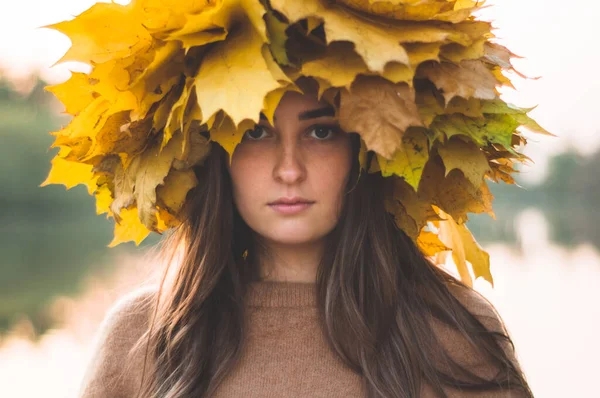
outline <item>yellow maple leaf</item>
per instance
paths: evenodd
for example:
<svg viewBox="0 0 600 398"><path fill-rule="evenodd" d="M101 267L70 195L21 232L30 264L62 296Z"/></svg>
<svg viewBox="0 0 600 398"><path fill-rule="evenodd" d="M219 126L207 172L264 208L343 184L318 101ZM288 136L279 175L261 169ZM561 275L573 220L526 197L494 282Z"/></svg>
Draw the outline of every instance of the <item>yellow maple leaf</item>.
<svg viewBox="0 0 600 398"><path fill-rule="evenodd" d="M152 38L137 16L131 14L135 12L132 5L120 5L116 3L97 3L72 20L46 26L45 27L57 30L71 38L72 45L65 54L56 64L67 61L77 61L89 64L96 64L105 62L115 58L121 58L147 49L152 42Z"/></svg>
<svg viewBox="0 0 600 398"><path fill-rule="evenodd" d="M271 91L281 86L273 77L262 54L263 41L253 28L247 25L231 33L226 41L219 43L206 55L196 79L196 94L203 116L202 124L220 110L224 110L232 119L236 125L246 118L258 122L259 114L262 108L264 97Z"/></svg>
<svg viewBox="0 0 600 398"><path fill-rule="evenodd" d="M73 115L76 115L88 106L94 99L92 88L87 74L79 72L71 72L71 77L66 81L62 83L46 87L47 91L51 92L64 104L66 113Z"/></svg>
<svg viewBox="0 0 600 398"><path fill-rule="evenodd" d="M457 222L462 223L468 220L467 213L487 213L494 219L495 217L492 207L493 196L484 180L479 186L474 186L464 175L460 170L452 170L446 177L440 157L436 157L427 163L423 173L419 187L419 199L428 203L432 203L451 215Z"/></svg>
<svg viewBox="0 0 600 398"><path fill-rule="evenodd" d="M409 130L402 136L402 146L396 152L390 160L387 159L380 155L376 155L382 176L387 177L391 175L396 175L402 178L416 191L418 188L423 169L429 158L428 146L428 140L425 134L420 130Z"/></svg>
<svg viewBox="0 0 600 398"><path fill-rule="evenodd" d="M440 252L445 251L452 250L441 242L438 234L428 231L423 229L418 236L417 240L417 244L420 250L427 256L433 256Z"/></svg>
<svg viewBox="0 0 600 398"><path fill-rule="evenodd" d="M96 214L100 215L108 212L107 217L113 213L110 210L110 205L113 200L111 191L107 184L103 184L99 186L94 194L96 199Z"/></svg>
<svg viewBox="0 0 600 398"><path fill-rule="evenodd" d="M101 97L98 97L83 110L78 116L73 118L67 126L59 131L52 134L66 136L71 138L80 137L88 137L93 140L96 134L104 125L104 124L110 115L110 102Z"/></svg>
<svg viewBox="0 0 600 398"><path fill-rule="evenodd" d="M65 185L66 189L70 189L75 186L81 184L86 185L88 193L91 195L95 190L97 177L93 175L92 170L93 166L88 164L70 161L64 159L60 152L51 160L51 169L47 177L39 186L42 187L52 184L61 184ZM64 154L66 151L60 151Z"/></svg>
<svg viewBox="0 0 600 398"><path fill-rule="evenodd" d="M158 186L156 191L157 197L170 213L177 214L181 209L185 201L186 196L190 190L196 186L198 182L193 170L189 169L185 170L176 170L174 169L169 172L162 185Z"/></svg>
<svg viewBox="0 0 600 398"><path fill-rule="evenodd" d="M119 112L109 116L103 126L96 135L87 153L80 155L80 160L84 161L92 159L98 156L105 155L123 153L128 153L132 156L144 150L151 126L151 120L147 120L139 122L129 122L129 112Z"/></svg>
<svg viewBox="0 0 600 398"><path fill-rule="evenodd" d="M406 65L393 61L386 64L383 71L382 76L393 83L406 83L409 87L413 87L413 80L415 72L414 69Z"/></svg>
<svg viewBox="0 0 600 398"><path fill-rule="evenodd" d="M185 23L187 14L199 14L219 1L214 0L202 1L161 0L136 0L133 3L137 13L141 14L144 21L144 26L153 33L168 32L174 31L182 27Z"/></svg>
<svg viewBox="0 0 600 398"><path fill-rule="evenodd" d="M406 43L403 45L408 53L409 57L410 66L415 69L422 63L426 61L439 61L440 48L443 43L437 42L432 43Z"/></svg>
<svg viewBox="0 0 600 398"><path fill-rule="evenodd" d="M431 0L409 1L396 1L348 0L338 0L338 2L368 13L395 19L400 20L434 20L447 21L456 23L466 19L477 9L481 7L484 1L462 0L454 1L450 0L446 1Z"/></svg>
<svg viewBox="0 0 600 398"><path fill-rule="evenodd" d="M462 171L465 176L475 187L479 187L483 181L484 175L491 171L486 156L474 142L470 141L465 141L461 139L455 138L438 147L438 152L444 163L446 176L454 169L458 169Z"/></svg>
<svg viewBox="0 0 600 398"><path fill-rule="evenodd" d="M226 150L229 155L229 161L231 165L232 157L236 147L241 141L245 131L254 127L255 126L255 122L249 119L245 119L240 124L236 126L228 115L226 115L221 112L215 115L212 129L210 131L210 140L216 142Z"/></svg>
<svg viewBox="0 0 600 398"><path fill-rule="evenodd" d="M432 208L432 203L421 199L410 185L406 181L398 177L394 176L388 178L390 190L386 195L385 202L386 210L394 216L397 226L401 229L415 241L420 233L429 220L435 220L439 218Z"/></svg>
<svg viewBox="0 0 600 398"><path fill-rule="evenodd" d="M109 243L108 247L113 247L123 242L134 241L137 246L152 232L143 224L140 221L137 208L133 207L131 208L126 208L121 210L119 220L115 219L114 236L113 240Z"/></svg>
<svg viewBox="0 0 600 398"><path fill-rule="evenodd" d="M367 67L362 58L355 52L351 43L345 42L334 42L328 46L326 54L322 57L305 63L302 66L301 73L305 76L315 77L326 80L330 86L345 87L349 89L356 76L359 74L368 72Z"/></svg>
<svg viewBox="0 0 600 398"><path fill-rule="evenodd" d="M451 216L435 206L433 207L443 220L439 222L439 238L441 242L452 250L452 257L456 266L462 281L466 283L470 286L473 286L473 280L468 269L467 262L471 264L475 278L482 277L486 280L493 286L493 279L490 270L490 261L489 254L481 248L465 224L458 224Z"/></svg>
<svg viewBox="0 0 600 398"><path fill-rule="evenodd" d="M271 4L273 8L285 15L291 22L310 17L317 17L324 21L325 34L328 44L335 41L349 41L354 43L355 51L360 54L371 71L383 71L385 64L390 61L395 61L405 64L409 63L408 55L400 43L399 36L391 29L386 29L379 24L373 23L355 14L351 14L346 10L340 7L328 6L322 0L310 0L301 2L289 0L272 0Z"/></svg>
<svg viewBox="0 0 600 398"><path fill-rule="evenodd" d="M456 64L460 64L461 61L479 59L485 55L485 45L488 39L484 37L477 40L472 44L468 46L464 46L456 43L445 44L441 49L441 56L446 60L451 61Z"/></svg>
<svg viewBox="0 0 600 398"><path fill-rule="evenodd" d="M184 112L188 104L188 102L193 91L195 91L195 80L191 78L187 78L183 87L183 90L176 101L171 106L170 104L173 99L169 100L161 110L160 108L161 114L154 116L157 118L164 119L164 113L171 111L170 112L164 126L162 143L161 144L161 150L165 147L174 135L176 131L183 131L184 125Z"/></svg>
<svg viewBox="0 0 600 398"><path fill-rule="evenodd" d="M110 208L116 216L120 217L121 210L130 206L134 201L138 210L140 220L148 229L152 230L156 228L156 189L158 185L162 184L176 158L181 157L183 136L179 132L169 142L161 152L159 142L141 154L133 158L127 168L117 167L114 178L115 184L114 201Z"/></svg>
<svg viewBox="0 0 600 398"><path fill-rule="evenodd" d="M96 65L89 75L90 85L96 99L101 99L109 103L114 112L135 109L137 105L137 100L134 94L127 90L132 76L127 70L135 61L137 57L133 56L125 59L115 59Z"/></svg>
<svg viewBox="0 0 600 398"><path fill-rule="evenodd" d="M295 84L289 84L271 91L265 96L264 101L262 112L273 127L274 123L274 114L277 107L282 98L286 92L290 91L294 91L301 92L299 88L297 88Z"/></svg>

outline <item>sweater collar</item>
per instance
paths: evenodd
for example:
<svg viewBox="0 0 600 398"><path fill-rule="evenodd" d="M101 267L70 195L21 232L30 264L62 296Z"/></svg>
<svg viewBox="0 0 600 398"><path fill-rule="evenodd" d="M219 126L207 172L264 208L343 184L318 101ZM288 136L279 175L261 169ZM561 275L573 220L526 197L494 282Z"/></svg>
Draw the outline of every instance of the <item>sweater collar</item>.
<svg viewBox="0 0 600 398"><path fill-rule="evenodd" d="M316 307L316 283L295 282L283 281L254 281L249 284L248 288L246 301L248 306L253 307Z"/></svg>

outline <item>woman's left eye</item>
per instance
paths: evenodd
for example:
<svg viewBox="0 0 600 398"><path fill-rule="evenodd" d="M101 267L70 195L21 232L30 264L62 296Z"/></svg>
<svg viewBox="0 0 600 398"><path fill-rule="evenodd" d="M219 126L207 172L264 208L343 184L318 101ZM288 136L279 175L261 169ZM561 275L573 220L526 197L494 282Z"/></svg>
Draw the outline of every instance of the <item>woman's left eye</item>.
<svg viewBox="0 0 600 398"><path fill-rule="evenodd" d="M325 140L333 138L333 137L337 132L336 128L334 126L320 125L316 125L318 126L314 126L309 130L309 134L316 138L320 140Z"/></svg>

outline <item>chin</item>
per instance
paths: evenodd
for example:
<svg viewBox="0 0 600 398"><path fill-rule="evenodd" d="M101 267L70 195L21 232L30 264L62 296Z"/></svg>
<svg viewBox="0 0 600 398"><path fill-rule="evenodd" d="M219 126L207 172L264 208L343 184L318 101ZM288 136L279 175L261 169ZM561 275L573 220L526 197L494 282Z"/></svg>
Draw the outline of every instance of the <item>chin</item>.
<svg viewBox="0 0 600 398"><path fill-rule="evenodd" d="M277 226L267 227L265 233L261 235L268 240L278 244L291 245L299 245L312 243L321 240L327 235L328 231L323 230L319 230L309 225L303 226L297 225L289 226L291 225L283 226Z"/></svg>

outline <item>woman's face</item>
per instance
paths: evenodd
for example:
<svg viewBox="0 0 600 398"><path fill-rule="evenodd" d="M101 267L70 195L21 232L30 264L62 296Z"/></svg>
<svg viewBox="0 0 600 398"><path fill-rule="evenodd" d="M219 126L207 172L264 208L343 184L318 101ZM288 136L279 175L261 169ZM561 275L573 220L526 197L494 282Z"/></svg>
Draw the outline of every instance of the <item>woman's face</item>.
<svg viewBox="0 0 600 398"><path fill-rule="evenodd" d="M336 225L339 215L352 162L351 136L340 129L334 116L334 109L324 101L318 102L315 95L287 91L274 113L274 127L261 114L261 120L254 130L248 130L232 156L230 169L233 185L234 202L241 216L250 227L265 240L281 244L300 244L317 242L326 236Z"/></svg>

